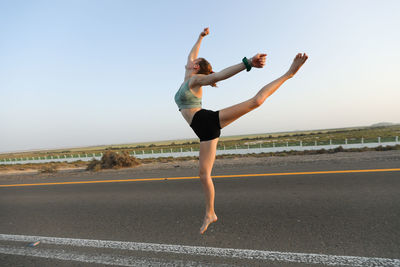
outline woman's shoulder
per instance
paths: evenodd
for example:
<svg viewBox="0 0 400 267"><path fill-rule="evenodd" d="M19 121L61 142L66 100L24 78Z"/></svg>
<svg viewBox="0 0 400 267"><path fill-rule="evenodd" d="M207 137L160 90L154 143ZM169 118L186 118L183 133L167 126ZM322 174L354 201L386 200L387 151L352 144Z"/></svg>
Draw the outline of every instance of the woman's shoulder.
<svg viewBox="0 0 400 267"><path fill-rule="evenodd" d="M180 87L187 86L189 87L190 79L189 77L187 80L186 78L183 82Z"/></svg>
<svg viewBox="0 0 400 267"><path fill-rule="evenodd" d="M200 74L196 74L192 76L185 80L184 83L188 83L188 86L193 89L194 88L198 88L202 86L200 85L199 84L198 79L206 75Z"/></svg>

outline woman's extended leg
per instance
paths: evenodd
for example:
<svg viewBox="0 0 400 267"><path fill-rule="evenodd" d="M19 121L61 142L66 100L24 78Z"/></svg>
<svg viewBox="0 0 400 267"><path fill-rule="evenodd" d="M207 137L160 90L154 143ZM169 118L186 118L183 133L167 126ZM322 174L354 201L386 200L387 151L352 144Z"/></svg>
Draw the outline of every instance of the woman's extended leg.
<svg viewBox="0 0 400 267"><path fill-rule="evenodd" d="M286 81L292 77L300 68L304 64L308 57L306 54L297 54L293 61L291 66L287 73L263 87L254 97L246 101L230 107L220 110L219 114L220 124L221 128L223 128L231 123L240 117L263 104L266 99L272 94Z"/></svg>
<svg viewBox="0 0 400 267"><path fill-rule="evenodd" d="M200 180L202 184L205 196L206 210L204 219L203 224L200 229L200 233L203 234L207 229L210 224L217 221L217 217L214 210L214 202L215 194L214 185L211 177L211 173L212 169L215 159L218 138L212 140L200 142L199 165L199 172Z"/></svg>

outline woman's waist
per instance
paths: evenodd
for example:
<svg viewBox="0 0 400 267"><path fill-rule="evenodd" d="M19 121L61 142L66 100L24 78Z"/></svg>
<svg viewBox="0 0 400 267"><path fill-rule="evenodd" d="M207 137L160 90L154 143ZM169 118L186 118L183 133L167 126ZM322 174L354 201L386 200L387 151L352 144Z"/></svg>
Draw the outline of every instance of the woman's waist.
<svg viewBox="0 0 400 267"><path fill-rule="evenodd" d="M181 109L180 111L183 116L188 123L190 125L192 121L193 117L196 113L197 112L203 108L188 108L186 109Z"/></svg>

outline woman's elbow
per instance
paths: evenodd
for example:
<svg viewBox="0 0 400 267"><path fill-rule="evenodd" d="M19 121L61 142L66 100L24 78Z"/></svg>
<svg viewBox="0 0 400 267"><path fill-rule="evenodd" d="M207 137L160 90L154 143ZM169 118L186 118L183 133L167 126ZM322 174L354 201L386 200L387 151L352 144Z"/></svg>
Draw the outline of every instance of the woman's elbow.
<svg viewBox="0 0 400 267"><path fill-rule="evenodd" d="M217 83L218 82L226 79L222 74L218 73L213 73L215 74L211 74L215 77L212 77L212 81L213 83Z"/></svg>

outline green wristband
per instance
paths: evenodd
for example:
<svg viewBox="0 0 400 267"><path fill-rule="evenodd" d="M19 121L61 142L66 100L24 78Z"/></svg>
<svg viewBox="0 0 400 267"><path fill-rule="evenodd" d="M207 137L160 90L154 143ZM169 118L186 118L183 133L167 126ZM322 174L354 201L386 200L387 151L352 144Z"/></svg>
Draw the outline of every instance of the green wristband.
<svg viewBox="0 0 400 267"><path fill-rule="evenodd" d="M242 60L243 63L245 64L247 72L249 72L250 71L252 67L248 61L248 60L245 56Z"/></svg>

